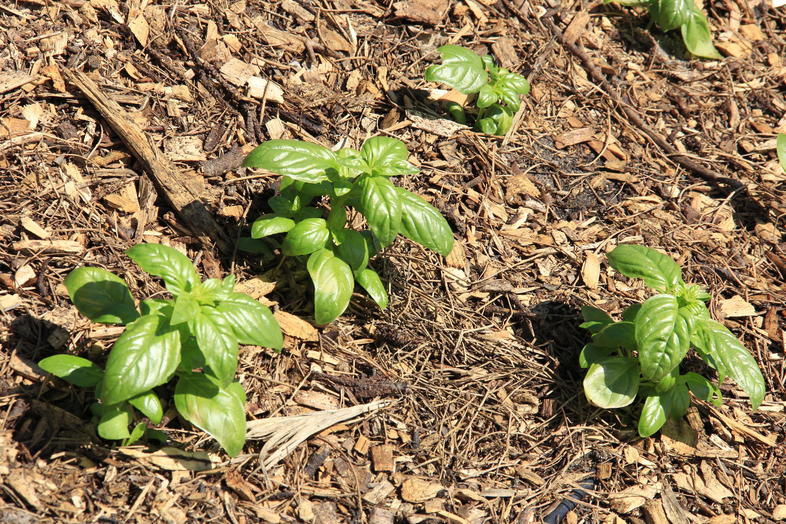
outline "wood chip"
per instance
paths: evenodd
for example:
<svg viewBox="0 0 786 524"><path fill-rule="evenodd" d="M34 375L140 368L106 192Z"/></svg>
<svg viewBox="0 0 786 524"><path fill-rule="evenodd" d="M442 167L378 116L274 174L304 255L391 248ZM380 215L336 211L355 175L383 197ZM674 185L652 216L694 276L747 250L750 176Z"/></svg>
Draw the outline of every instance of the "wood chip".
<svg viewBox="0 0 786 524"><path fill-rule="evenodd" d="M608 496L611 508L616 512L622 514L626 514L644 505L646 501L654 498L660 490L660 484L644 486L632 486L627 488L621 492L615 493L610 493Z"/></svg>
<svg viewBox="0 0 786 524"><path fill-rule="evenodd" d="M179 136L167 139L164 143L164 149L168 158L173 161L204 161L208 159L203 148L203 141L201 137L197 136Z"/></svg>
<svg viewBox="0 0 786 524"><path fill-rule="evenodd" d="M583 128L575 129L566 132L554 138L556 147L560 149L589 141L595 139L595 130L590 127L585 127Z"/></svg>
<svg viewBox="0 0 786 524"><path fill-rule="evenodd" d="M394 12L396 17L403 18L418 23L422 23L430 25L439 25L444 19L450 6L449 0L407 0L393 3Z"/></svg>
<svg viewBox="0 0 786 524"><path fill-rule="evenodd" d="M365 435L360 435L357 440L353 448L356 452L364 456L368 451L370 445L370 441Z"/></svg>
<svg viewBox="0 0 786 524"><path fill-rule="evenodd" d="M30 233L34 235L40 239L47 239L52 235L49 231L40 225L35 221L29 217L22 217L20 221L21 226Z"/></svg>
<svg viewBox="0 0 786 524"><path fill-rule="evenodd" d="M284 334L296 338L306 341L319 341L318 331L312 325L298 317L286 312L278 310L273 314L278 322Z"/></svg>
<svg viewBox="0 0 786 524"><path fill-rule="evenodd" d="M563 32L563 40L567 45L571 45L575 44L580 36L585 33L586 24L590 19L590 14L586 11L581 11L576 14Z"/></svg>
<svg viewBox="0 0 786 524"><path fill-rule="evenodd" d="M22 305L22 301L20 296L16 294L10 295L0 295L0 312L4 312L9 311L18 307Z"/></svg>
<svg viewBox="0 0 786 524"><path fill-rule="evenodd" d="M393 472L395 467L393 459L394 446L390 444L384 444L371 447L371 454L374 470L378 472Z"/></svg>
<svg viewBox="0 0 786 524"><path fill-rule="evenodd" d="M217 454L203 452L190 452L171 447L165 447L150 453L141 447L121 447L117 450L123 454L133 458L146 465L169 471L205 471L213 469L222 462L220 458Z"/></svg>
<svg viewBox="0 0 786 524"><path fill-rule="evenodd" d="M587 252L585 260L581 272L584 283L591 289L597 289L599 280L600 270L600 258L594 252Z"/></svg>
<svg viewBox="0 0 786 524"><path fill-rule="evenodd" d="M23 72L7 72L5 73L0 73L0 95L34 81L36 77Z"/></svg>
<svg viewBox="0 0 786 524"><path fill-rule="evenodd" d="M283 88L273 81L270 81L258 76L252 76L247 79L248 89L248 96L261 100L267 100L279 103L284 103L284 93Z"/></svg>
<svg viewBox="0 0 786 524"><path fill-rule="evenodd" d="M736 295L729 299L722 300L720 304L720 312L727 318L745 317L758 315L757 314L755 307L739 295Z"/></svg>
<svg viewBox="0 0 786 524"><path fill-rule="evenodd" d="M69 240L24 240L15 242L11 245L15 251L28 254L45 253L53 254L57 253L62 254L79 254L85 251L84 246L78 242Z"/></svg>
<svg viewBox="0 0 786 524"><path fill-rule="evenodd" d="M395 486L387 480L383 480L382 482L378 483L362 497L364 501L372 505L379 504L384 501L387 497L395 491Z"/></svg>
<svg viewBox="0 0 786 524"><path fill-rule="evenodd" d="M25 286L33 282L37 276L35 271L30 265L26 264L19 267L14 274L14 282L16 286L20 288Z"/></svg>
<svg viewBox="0 0 786 524"><path fill-rule="evenodd" d="M249 64L236 58L232 58L220 68L221 75L228 81L238 87L246 85L250 77L260 74L260 68L255 65Z"/></svg>
<svg viewBox="0 0 786 524"><path fill-rule="evenodd" d="M404 501L415 503L421 503L436 497L438 493L444 489L442 485L431 481L415 477L410 477L403 482L401 488L401 496Z"/></svg>

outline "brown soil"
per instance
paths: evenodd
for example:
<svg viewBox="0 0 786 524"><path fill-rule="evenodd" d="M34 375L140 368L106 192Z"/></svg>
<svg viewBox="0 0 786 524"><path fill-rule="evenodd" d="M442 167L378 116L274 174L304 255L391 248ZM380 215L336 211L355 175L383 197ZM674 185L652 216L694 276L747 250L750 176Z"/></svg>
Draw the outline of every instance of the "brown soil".
<svg viewBox="0 0 786 524"><path fill-rule="evenodd" d="M775 135L786 130L786 10L737 0L704 2L723 61L686 60L676 36L648 30L643 12L595 2L492 0L344 0L220 1L16 0L0 5L0 419L0 522L255 522L450 523L555 522L766 522L786 518L784 434L786 313L786 176L776 163ZM34 362L64 351L101 360L119 332L80 317L60 284L71 269L86 263L122 274L138 298L165 291L135 267L122 252L139 241L160 242L182 248L210 278L233 273L242 283L260 275L278 284L265 298L276 310L309 319L309 289L299 269L233 249L275 188L275 178L239 167L244 153L264 139L283 137L355 145L378 133L404 140L422 173L397 181L433 202L451 220L458 246L446 260L402 238L372 262L389 286L392 304L383 312L359 294L338 321L317 331L291 317L283 354L249 347L241 353L239 377L248 393L248 420L309 413L387 398L387 406L324 429L265 468L264 440L249 440L241 457L230 461L208 437L168 412L160 428L188 460L141 447L125 451L99 439L90 423L90 394L47 377ZM766 377L767 398L755 413L734 383L724 384L724 407L695 403L685 422L647 440L636 437L634 412L593 409L582 394L577 354L589 337L578 326L580 305L594 305L616 315L649 292L610 270L602 255L622 242L650 245L680 260L687 281L699 282L713 294L712 309L755 355ZM492 53L503 65L528 77L533 87L508 137L488 137L418 116L439 109L427 99L423 72L446 42ZM248 93L248 75L276 82L261 92Z"/></svg>

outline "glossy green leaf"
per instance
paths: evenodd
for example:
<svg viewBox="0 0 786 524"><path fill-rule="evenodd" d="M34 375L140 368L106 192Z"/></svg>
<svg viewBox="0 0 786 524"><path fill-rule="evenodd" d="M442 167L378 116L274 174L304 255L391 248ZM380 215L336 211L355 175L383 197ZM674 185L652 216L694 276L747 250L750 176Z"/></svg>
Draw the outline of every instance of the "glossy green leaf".
<svg viewBox="0 0 786 524"><path fill-rule="evenodd" d="M114 406L100 406L101 413L97 427L97 432L100 437L107 440L120 440L130 438L128 427L132 421L133 414L126 403L122 403Z"/></svg>
<svg viewBox="0 0 786 524"><path fill-rule="evenodd" d="M38 364L43 370L56 376L74 385L81 387L93 387L103 378L103 372L100 367L89 360L71 355L63 354L59 354L41 360Z"/></svg>
<svg viewBox="0 0 786 524"><path fill-rule="evenodd" d="M283 337L278 323L269 308L247 295L240 293L233 293L226 299L221 301L216 305L215 310L222 314L231 326L240 344L251 344L276 349L280 349L283 345Z"/></svg>
<svg viewBox="0 0 786 524"><path fill-rule="evenodd" d="M92 267L82 267L71 271L64 282L66 288L72 301L79 311L94 322L118 324L126 324L140 317L126 283L123 280L110 272L100 268Z"/></svg>
<svg viewBox="0 0 786 524"><path fill-rule="evenodd" d="M363 175L356 182L359 193L358 210L365 216L370 228L374 234L384 246L390 244L396 236L402 223L402 203L397 189L387 177Z"/></svg>
<svg viewBox="0 0 786 524"><path fill-rule="evenodd" d="M694 0L653 0L649 6L649 13L656 25L664 31L670 31L679 28L688 22L695 7Z"/></svg>
<svg viewBox="0 0 786 524"><path fill-rule="evenodd" d="M296 140L270 140L255 148L247 157L244 162L244 166L249 167L262 168L301 181L309 183L316 183L327 180L326 170L331 169L338 170L339 166L335 153L323 146L313 143Z"/></svg>
<svg viewBox="0 0 786 524"><path fill-rule="evenodd" d="M476 122L476 126L483 132L487 134L500 135L505 135L511 127L513 122L513 117L515 113L508 108L499 104L495 104L483 111L483 117Z"/></svg>
<svg viewBox="0 0 786 524"><path fill-rule="evenodd" d="M645 246L625 244L618 246L607 255L611 266L616 270L626 276L633 278L641 278L647 286L656 290L671 292L682 282L681 271L679 265L669 257Z"/></svg>
<svg viewBox="0 0 786 524"><path fill-rule="evenodd" d="M310 254L324 247L330 239L330 232L327 226L326 220L319 218L308 218L301 221L292 229L288 232L283 241L282 246L282 253L288 256L297 256Z"/></svg>
<svg viewBox="0 0 786 524"><path fill-rule="evenodd" d="M370 170L370 174L374 176L393 176L417 173L418 169L408 162L408 151L406 146L402 141L390 137L378 136L369 139L365 141L361 149L361 155Z"/></svg>
<svg viewBox="0 0 786 524"><path fill-rule="evenodd" d="M509 91L514 93L517 95L528 95L530 90L530 85L528 80L524 76L509 72L500 76L496 82L496 87L503 91Z"/></svg>
<svg viewBox="0 0 786 524"><path fill-rule="evenodd" d="M229 384L234 378L237 367L238 351L238 341L231 323L222 313L209 306L202 306L198 315L193 320L193 332L200 350L205 359L207 365L216 378L223 384Z"/></svg>
<svg viewBox="0 0 786 524"><path fill-rule="evenodd" d="M442 58L442 64L429 66L425 71L424 78L430 82L437 82L446 84L465 94L477 93L488 81L488 75L483 61L480 56L468 49L454 45L446 45L437 49Z"/></svg>
<svg viewBox="0 0 786 524"><path fill-rule="evenodd" d="M356 231L347 229L342 232L341 237L341 244L336 247L336 254L350 266L353 272L358 272L364 269L367 265L369 257L369 247L367 242L363 235Z"/></svg>
<svg viewBox="0 0 786 524"><path fill-rule="evenodd" d="M448 223L439 211L419 196L401 188L397 188L401 210L401 219L399 232L408 238L446 257L451 252L454 240L452 231Z"/></svg>
<svg viewBox="0 0 786 524"><path fill-rule="evenodd" d="M638 427L639 435L643 437L649 437L658 431L665 423L667 419L667 415L671 408L670 404L670 400L667 396L657 395L651 395L646 398L639 420Z"/></svg>
<svg viewBox="0 0 786 524"><path fill-rule="evenodd" d="M722 402L722 395L719 388L705 377L693 372L689 372L684 375L681 378L686 385L695 396L701 400L708 401L716 405L720 405Z"/></svg>
<svg viewBox="0 0 786 524"><path fill-rule="evenodd" d="M292 219L271 214L267 215L264 215L253 222L251 230L251 238L258 239L276 234L289 232L297 224Z"/></svg>
<svg viewBox="0 0 786 524"><path fill-rule="evenodd" d="M232 382L223 386L206 375L197 373L181 375L176 386L174 398L176 408L183 418L208 433L217 440L224 450L231 456L237 456L242 450L245 440L246 427L245 408L245 393L239 382Z"/></svg>
<svg viewBox="0 0 786 524"><path fill-rule="evenodd" d="M352 271L348 264L333 254L330 250L322 249L312 254L308 259L307 268L314 285L314 296L315 320L317 324L326 324L336 319L348 306L354 287L354 279Z"/></svg>
<svg viewBox="0 0 786 524"><path fill-rule="evenodd" d="M581 368L586 369L592 364L601 362L607 360L615 352L614 348L598 346L590 343L585 345L580 352L579 357L579 364Z"/></svg>
<svg viewBox="0 0 786 524"><path fill-rule="evenodd" d="M128 256L147 273L160 277L164 280L167 288L172 294L176 295L191 291L200 283L200 279L191 261L183 254L171 247L159 244L137 244L125 252Z"/></svg>
<svg viewBox="0 0 786 524"><path fill-rule="evenodd" d="M149 391L128 399L128 402L148 418L154 424L159 424L163 417L163 406L158 396L153 391Z"/></svg>
<svg viewBox="0 0 786 524"><path fill-rule="evenodd" d="M146 299L141 302L142 317L151 314L158 314L165 317L171 316L174 304L174 300L168 299Z"/></svg>
<svg viewBox="0 0 786 524"><path fill-rule="evenodd" d="M268 199L268 204L275 215L283 217L290 217L294 216L294 213L300 209L300 198L291 199L279 194ZM285 176L284 180L292 180L286 177Z"/></svg>
<svg viewBox="0 0 786 524"><path fill-rule="evenodd" d="M581 311L584 322L580 326L581 328L589 330L592 333L597 333L605 326L614 322L612 318L603 310L590 306L582 306Z"/></svg>
<svg viewBox="0 0 786 524"><path fill-rule="evenodd" d="M647 380L658 382L673 370L682 360L689 349L693 323L692 318L683 308L679 308L678 300L674 296L662 294L653 296L643 303L636 317L635 324L635 337L638 348L642 376Z"/></svg>
<svg viewBox="0 0 786 524"><path fill-rule="evenodd" d="M128 438L123 441L123 446L131 446L144 436L146 431L147 426L145 422L141 422L135 425Z"/></svg>
<svg viewBox="0 0 786 524"><path fill-rule="evenodd" d="M776 150L779 163L782 170L786 173L786 133L778 133L776 140Z"/></svg>
<svg viewBox="0 0 786 524"><path fill-rule="evenodd" d="M170 324L174 326L187 322L195 316L198 312L200 307L198 302L188 294L178 295L174 302L174 306L170 320Z"/></svg>
<svg viewBox="0 0 786 524"><path fill-rule="evenodd" d="M489 107L497 102L499 98L497 94L492 86L487 84L482 87L478 93L478 97L476 102L477 108L485 108Z"/></svg>
<svg viewBox="0 0 786 524"><path fill-rule="evenodd" d="M613 348L624 347L631 350L636 348L636 344L634 324L630 322L623 321L609 324L604 327L597 333L593 337L593 344L602 347L608 347Z"/></svg>
<svg viewBox="0 0 786 524"><path fill-rule="evenodd" d="M179 332L169 326L165 319L157 315L146 315L129 324L115 343L108 357L101 389L100 399L107 405L113 405L145 392L168 381L172 376L180 361L180 339Z"/></svg>
<svg viewBox="0 0 786 524"><path fill-rule="evenodd" d="M694 8L687 22L681 26L681 32L684 44L688 51L693 55L702 58L719 60L723 58L712 43L712 37L706 17L702 12Z"/></svg>
<svg viewBox="0 0 786 524"><path fill-rule="evenodd" d="M712 320L701 320L696 322L696 326L692 342L709 359L709 363L718 370L721 375L730 376L749 396L753 409L758 408L764 398L765 390L765 384L764 379L755 359L750 353L726 327Z"/></svg>
<svg viewBox="0 0 786 524"><path fill-rule="evenodd" d="M637 315L641 308L641 304L634 304L623 310L622 317L624 321L634 322Z"/></svg>
<svg viewBox="0 0 786 524"><path fill-rule="evenodd" d="M369 268L365 268L355 274L355 278L359 285L364 288L371 298L384 310L388 304L388 295L384 285L379 276L375 271Z"/></svg>
<svg viewBox="0 0 786 524"><path fill-rule="evenodd" d="M638 392L640 380L639 365L636 359L630 358L615 357L591 364L583 382L585 394L591 404L604 408L619 408L632 404Z"/></svg>

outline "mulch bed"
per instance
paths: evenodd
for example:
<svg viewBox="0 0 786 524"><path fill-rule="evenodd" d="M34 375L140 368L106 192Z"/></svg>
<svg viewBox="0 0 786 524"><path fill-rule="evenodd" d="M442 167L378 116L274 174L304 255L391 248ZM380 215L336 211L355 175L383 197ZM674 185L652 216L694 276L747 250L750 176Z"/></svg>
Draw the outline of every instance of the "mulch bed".
<svg viewBox="0 0 786 524"><path fill-rule="evenodd" d="M675 35L646 30L647 16L638 10L595 2L480 0L185 1L21 0L0 5L0 421L0 522L256 522L387 523L586 522L721 523L786 521L786 367L786 178L774 154L776 132L786 132L786 9L734 0L704 3L723 61L687 60ZM273 307L287 337L283 354L251 347L242 350L239 377L248 394L249 421L367 405L362 412L314 431L304 443L275 457L262 439L249 439L242 456L229 460L211 440L169 411L160 427L172 439L164 450L112 447L90 427L90 394L47 377L34 362L63 351L101 360L120 330L88 322L71 304L61 283L70 270L86 263L121 274L138 298L165 292L122 253L137 242L160 242L182 249L208 278L235 274L244 288ZM271 137L356 146L377 133L403 139L421 173L397 180L444 212L455 232L456 249L445 259L401 238L371 262L388 286L392 303L383 311L359 294L339 320L318 330L306 321L313 314L303 268L234 249L275 190L277 177L239 167L246 152ZM711 290L711 309L756 356L769 392L759 410L752 413L743 391L726 382L722 408L697 401L682 424L670 424L654 438L638 439L633 412L596 410L583 396L577 355L589 335L579 328L581 305L593 305L616 315L649 292L610 269L603 256L619 243L641 243L677 258L687 279ZM533 87L507 137L486 136L444 121L422 70L439 59L435 49L449 42L492 53L500 64L528 77Z"/></svg>

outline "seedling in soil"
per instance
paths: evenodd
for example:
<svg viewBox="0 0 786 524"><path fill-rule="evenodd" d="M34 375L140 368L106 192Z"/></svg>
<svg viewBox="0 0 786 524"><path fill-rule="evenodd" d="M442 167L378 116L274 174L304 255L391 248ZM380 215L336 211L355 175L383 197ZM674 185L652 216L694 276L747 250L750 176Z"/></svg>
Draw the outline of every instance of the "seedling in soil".
<svg viewBox="0 0 786 524"><path fill-rule="evenodd" d="M164 412L162 401L153 389L175 380L174 405L183 418L210 434L233 457L240 452L246 440L245 393L240 383L234 380L237 364L239 343L281 349L283 340L278 324L268 308L245 294L234 292L234 277L201 281L190 260L173 248L156 244L139 244L128 250L127 255L149 274L162 278L173 299L144 299L139 311L125 282L112 273L98 267L84 267L73 270L65 280L65 286L72 301L79 311L94 322L127 326L109 353L104 369L84 358L62 354L43 359L39 364L45 370L74 385L94 388L97 401L91 408L97 419L98 436L110 440L121 440L127 445L146 435L157 434L141 421L129 433L129 426L136 418L136 409L154 424L160 423Z"/></svg>
<svg viewBox="0 0 786 524"><path fill-rule="evenodd" d="M487 55L480 56L468 49L454 45L446 45L437 49L442 58L442 64L429 66L426 70L424 76L427 81L443 83L465 94L477 94L475 101L476 108L473 112L475 128L487 134L504 135L511 128L513 117L521 105L520 95L528 95L530 88L529 82L523 76L510 72L507 68L498 67L491 56ZM460 123L467 123L466 111L459 104L452 102L448 106L448 110L454 120Z"/></svg>
<svg viewBox="0 0 786 524"><path fill-rule="evenodd" d="M612 1L626 6L647 8L652 22L665 32L680 29L685 48L693 55L701 58L716 59L721 59L722 57L712 43L712 38L707 19L703 12L697 7L694 0L606 0L607 3Z"/></svg>
<svg viewBox="0 0 786 524"><path fill-rule="evenodd" d="M453 243L452 231L440 212L420 197L393 184L390 178L394 176L417 173L418 169L408 162L408 152L404 142L388 137L375 137L365 141L359 151L347 148L334 152L318 144L294 140L270 140L255 148L246 159L244 165L268 170L283 175L279 194L268 201L273 212L257 219L252 226L251 235L253 239L268 239L286 256L303 257L314 287L314 317L319 325L334 320L347 309L356 281L382 309L388 305L388 295L378 274L368 266L368 261L380 249L390 244L399 233L416 242L445 256L451 251ZM370 230L357 231L347 227L349 206L358 211L365 217ZM328 196L329 206L312 206L314 199ZM281 236L280 244L272 237Z"/></svg>
<svg viewBox="0 0 786 524"><path fill-rule="evenodd" d="M622 313L622 320L614 322L603 310L592 307L581 308L585 322L580 326L592 332L592 341L582 349L579 359L582 368L589 368L583 382L586 397L594 405L604 408L620 408L631 405L637 397L644 400L637 431L644 438L659 431L668 418L679 419L684 416L691 402L689 391L698 398L718 405L722 403L721 391L715 383L694 372L680 373L680 364L691 347L711 367L717 371L719 384L730 376L747 393L754 410L762 403L765 391L764 379L753 356L725 326L712 320L705 304L711 297L701 287L684 283L679 266L669 257L647 247L631 245L620 245L607 255L613 269L629 277L641 278L647 286L659 292L642 303L632 305Z"/></svg>

